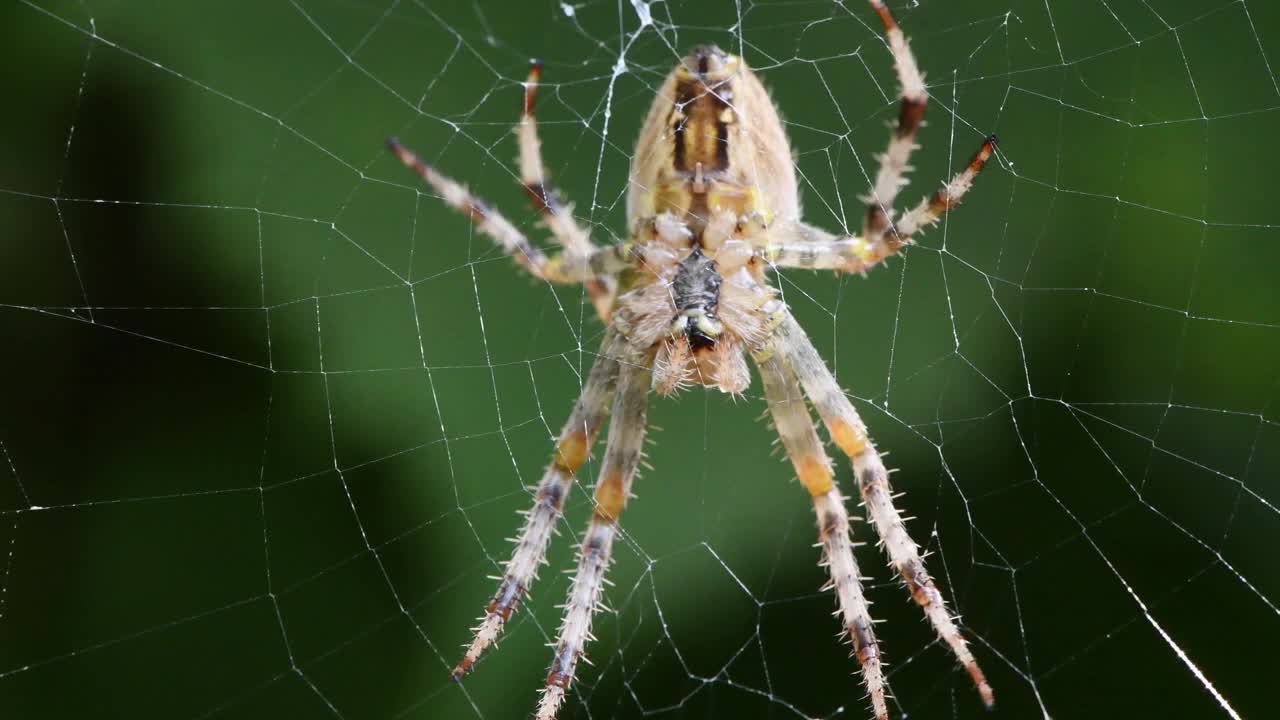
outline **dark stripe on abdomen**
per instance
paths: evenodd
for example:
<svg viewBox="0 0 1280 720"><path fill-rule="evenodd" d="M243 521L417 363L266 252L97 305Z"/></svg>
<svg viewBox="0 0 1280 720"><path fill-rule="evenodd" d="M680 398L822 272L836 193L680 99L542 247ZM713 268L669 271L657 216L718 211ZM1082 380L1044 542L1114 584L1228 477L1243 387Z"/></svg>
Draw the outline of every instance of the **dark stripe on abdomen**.
<svg viewBox="0 0 1280 720"><path fill-rule="evenodd" d="M669 121L673 135L673 168L682 172L694 172L698 164L702 164L704 172L724 171L729 169L728 123L722 118L733 115L728 103L732 96L731 84L727 81L717 84L713 89L696 80L685 80L678 83L676 89L676 105Z"/></svg>

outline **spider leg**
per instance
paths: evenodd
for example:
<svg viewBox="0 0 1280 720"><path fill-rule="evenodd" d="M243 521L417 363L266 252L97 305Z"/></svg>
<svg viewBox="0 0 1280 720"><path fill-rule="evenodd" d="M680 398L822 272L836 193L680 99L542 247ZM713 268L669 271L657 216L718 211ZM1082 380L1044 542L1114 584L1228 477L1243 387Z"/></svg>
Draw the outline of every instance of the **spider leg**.
<svg viewBox="0 0 1280 720"><path fill-rule="evenodd" d="M580 396L559 437L553 458L537 488L534 507L525 514L525 523L495 594L491 598L463 658L450 675L455 681L461 679L474 665L485 650L495 642L505 623L516 610L521 597L527 593L539 567L544 561L548 546L576 472L588 455L607 410L619 365L617 358L622 345L615 334L610 331L582 389Z"/></svg>
<svg viewBox="0 0 1280 720"><path fill-rule="evenodd" d="M774 424L801 483L811 494L818 521L824 564L828 569L830 580L822 589L835 588L843 624L861 668L864 684L868 691L877 720L886 720L888 716L883 671L867 600L864 595L850 537L849 520L843 499L833 480L830 460L822 447L796 376L784 357L770 344L753 354L762 379Z"/></svg>
<svg viewBox="0 0 1280 720"><path fill-rule="evenodd" d="M895 254L912 241L912 235L937 222L945 213L957 205L972 186L974 180L994 152L997 140L995 136L988 136L966 167L938 190L900 218L893 233L881 233L870 241L867 236L836 235L802 222L783 221L767 229L764 234L765 241L756 247L755 254L778 268L829 269L846 272L863 273Z"/></svg>
<svg viewBox="0 0 1280 720"><path fill-rule="evenodd" d="M989 135L964 169L932 194L902 216L896 223L897 238L895 242L886 242L886 246L897 244L893 251L910 242L916 233L938 222L942 216L958 204L964 195L970 190L975 179L995 150L998 141L996 135Z"/></svg>
<svg viewBox="0 0 1280 720"><path fill-rule="evenodd" d="M941 593L926 570L917 545L907 532L902 518L893 504L887 471L878 452L867 436L865 425L799 325L784 308L781 321L775 332L777 351L787 358L837 446L851 459L854 472L865 507L893 567L899 574L938 635L949 647L970 676L984 702L989 708L995 702L992 691L948 609Z"/></svg>
<svg viewBox="0 0 1280 720"><path fill-rule="evenodd" d="M478 230L487 235L533 277L556 283L572 283L585 282L598 276L616 273L630 265L630 249L625 245L612 245L595 249L586 255L568 250L549 258L543 251L529 243L528 239L506 218L473 195L459 183L425 162L395 138L388 138L387 147L407 167L419 175L448 205L471 219Z"/></svg>
<svg viewBox="0 0 1280 720"><path fill-rule="evenodd" d="M521 178L525 191L534 207L542 213L546 225L567 253L589 257L596 249L589 238L588 232L577 223L572 214L572 205L563 203L557 190L547 184L548 174L542 161L541 148L535 116L536 99L542 67L540 61L532 60L525 85L523 111L517 130ZM585 284L589 296L602 322L608 323L611 311L616 283L612 276L604 275L588 279Z"/></svg>
<svg viewBox="0 0 1280 720"><path fill-rule="evenodd" d="M880 158L880 167L869 197L862 235L870 246L876 247L885 242L894 202L901 187L906 184L905 174L910 168L908 164L912 151L916 148L915 139L927 108L928 96L922 75L902 32L882 0L870 0L870 4L880 17L885 29L885 37L893 57L899 85L900 107L899 116L886 151ZM890 237L887 241L891 246L898 238Z"/></svg>
<svg viewBox="0 0 1280 720"><path fill-rule="evenodd" d="M618 520L630 494L631 485L642 457L651 370L645 365L624 363L620 366L617 392L614 402L606 450L599 479L594 490L595 510L581 544L577 566L559 630L557 645L534 720L553 720L573 680L578 660L582 657L587 640L594 639L590 632L592 617L601 604L601 596Z"/></svg>

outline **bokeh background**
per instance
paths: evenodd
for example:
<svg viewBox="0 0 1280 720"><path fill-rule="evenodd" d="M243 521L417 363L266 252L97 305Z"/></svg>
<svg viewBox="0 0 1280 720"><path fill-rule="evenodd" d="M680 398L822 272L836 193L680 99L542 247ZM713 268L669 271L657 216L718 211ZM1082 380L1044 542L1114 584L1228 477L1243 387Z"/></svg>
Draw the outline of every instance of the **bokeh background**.
<svg viewBox="0 0 1280 720"><path fill-rule="evenodd" d="M513 124L530 55L546 62L540 117L548 166L600 243L621 237L630 146L656 85L685 48L708 40L745 55L773 90L789 125L808 219L831 229L858 227L864 190L895 113L892 69L872 12L857 0L608 2L327 0L202 2L18 1L0 10L5 109L0 115L0 714L13 718L513 718L529 714L543 679L577 534L590 512L585 482L574 495L542 580L495 652L460 686L446 680L502 558L602 333L577 290L530 282L384 153L382 139L393 133L491 201L534 237L544 236L515 182ZM997 691L998 708L989 715L878 558L869 526L856 526L898 715L925 718L1270 717L1280 624L1280 407L1280 212L1273 183L1280 158L1280 6L1258 0L924 1L892 4L927 74L933 101L907 200L961 166L986 132L998 132L1003 147L963 206L905 257L863 279L785 272L778 282L890 456L904 508ZM653 404L654 444L609 575L615 583L565 718L869 717L853 662L836 642L807 500L772 447L757 386L739 401L701 391Z"/></svg>

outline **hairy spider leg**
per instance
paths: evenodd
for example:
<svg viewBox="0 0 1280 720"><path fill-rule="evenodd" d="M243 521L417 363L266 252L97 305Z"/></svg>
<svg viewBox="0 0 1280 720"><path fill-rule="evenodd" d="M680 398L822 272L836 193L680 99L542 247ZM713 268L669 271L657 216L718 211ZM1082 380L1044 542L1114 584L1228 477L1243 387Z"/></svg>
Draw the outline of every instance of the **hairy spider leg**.
<svg viewBox="0 0 1280 720"><path fill-rule="evenodd" d="M764 242L756 248L756 254L777 268L826 269L863 274L911 242L917 232L936 223L945 213L956 206L972 186L975 179L995 150L997 138L993 135L986 138L965 168L940 188L899 219L892 240L886 234L881 241L872 242L863 237L833 234L815 226L797 221L783 221L770 226L762 235Z"/></svg>
<svg viewBox="0 0 1280 720"><path fill-rule="evenodd" d="M564 201L557 189L548 184L549 177L542 159L540 142L535 115L536 102L543 64L536 60L531 60L529 73L525 83L522 117L516 129L518 139L521 180L526 193L534 207L542 213L545 225L568 254L587 257L596 251L587 231L573 218L573 205ZM585 281L586 290L600 320L607 324L610 318L617 280L609 275L598 275Z"/></svg>
<svg viewBox="0 0 1280 720"><path fill-rule="evenodd" d="M989 707L994 704L993 692L945 604L944 598L926 569L918 547L907 531L902 518L893 504L888 475L880 455L867 436L866 426L802 329L786 310L775 332L776 350L789 361L807 395L825 424L833 441L850 459L865 507L893 569L897 572L935 630L969 674L984 703Z"/></svg>
<svg viewBox="0 0 1280 720"><path fill-rule="evenodd" d="M577 471L587 458L607 411L619 369L618 359L624 344L611 329L583 386L579 398L561 432L552 459L537 488L533 507L525 513L524 527L515 542L515 548L495 593L488 604L463 658L452 672L451 676L456 682L470 671L483 652L495 642L505 623L517 609L521 597L527 593L545 559L547 549Z"/></svg>
<svg viewBox="0 0 1280 720"><path fill-rule="evenodd" d="M580 283L602 275L618 272L630 264L629 249L624 245L612 245L596 249L587 255L566 250L550 258L534 245L505 217L469 192L465 187L424 161L395 138L389 138L386 142L388 148L403 164L421 177L439 196L446 204L470 218L475 224L476 229L488 236L524 269L536 278L555 283Z"/></svg>
<svg viewBox="0 0 1280 720"><path fill-rule="evenodd" d="M580 546L577 569L572 581L553 658L534 720L553 720L573 680L578 660L583 656L586 643L594 638L590 633L592 617L601 606L601 596L619 518L628 500L633 479L643 456L651 368L638 361L621 363L604 458L594 493L595 509Z"/></svg>
<svg viewBox="0 0 1280 720"><path fill-rule="evenodd" d="M842 617L843 635L847 635L861 668L864 685L868 691L876 720L887 720L886 689L880 654L867 601L853 552L849 521L843 498L833 481L831 462L822 447L796 376L785 357L777 352L770 342L754 354L775 428L802 484L812 497L823 551L822 565L827 567L830 579L821 589L834 589Z"/></svg>
<svg viewBox="0 0 1280 720"><path fill-rule="evenodd" d="M996 135L988 135L965 169L958 173L947 183L902 216L896 223L899 245L910 243L916 233L936 223L950 210L956 206L971 188L974 181L996 149L998 141Z"/></svg>
<svg viewBox="0 0 1280 720"><path fill-rule="evenodd" d="M910 169L909 162L911 154L917 147L915 140L927 107L928 95L922 74L902 32L886 6L879 0L870 0L870 4L879 16L885 28L885 38L893 58L899 86L900 108L897 124L891 134L887 150L879 158L880 166L869 196L864 199L868 204L863 226L862 236L877 253L892 254L905 242L900 233L890 233L890 221L896 197L900 189L907 184L905 174Z"/></svg>

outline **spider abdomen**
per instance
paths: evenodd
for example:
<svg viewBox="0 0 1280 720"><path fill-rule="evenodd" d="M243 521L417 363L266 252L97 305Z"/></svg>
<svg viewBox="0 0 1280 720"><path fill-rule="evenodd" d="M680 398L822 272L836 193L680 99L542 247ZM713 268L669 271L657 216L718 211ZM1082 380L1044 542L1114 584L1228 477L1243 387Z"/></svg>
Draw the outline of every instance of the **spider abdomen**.
<svg viewBox="0 0 1280 720"><path fill-rule="evenodd" d="M641 133L632 164L628 200L628 218L633 221L668 213L683 221L697 241L715 214L726 211L738 216L754 213L764 216L797 217L799 213L795 172L788 143L776 110L762 83L742 59L710 44L694 48L672 71L657 94Z"/></svg>

